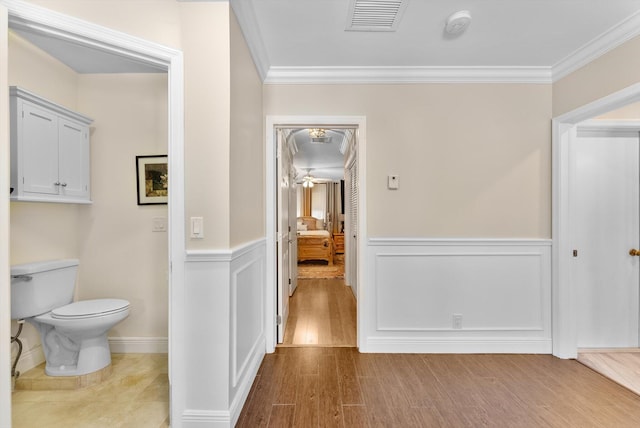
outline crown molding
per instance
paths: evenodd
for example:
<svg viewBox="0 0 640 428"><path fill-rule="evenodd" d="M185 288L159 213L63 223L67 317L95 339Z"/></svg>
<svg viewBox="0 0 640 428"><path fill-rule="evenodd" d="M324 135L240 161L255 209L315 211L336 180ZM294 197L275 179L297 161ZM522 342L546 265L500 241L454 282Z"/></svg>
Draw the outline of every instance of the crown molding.
<svg viewBox="0 0 640 428"><path fill-rule="evenodd" d="M363 84L442 83L531 83L548 84L559 80L598 58L613 49L635 37L640 35L640 12L637 12L551 66L511 67L507 66L493 67L488 66L450 67L293 67L271 66L259 29L258 23L251 3L241 0L231 0L231 5L236 14L258 72L265 84Z"/></svg>
<svg viewBox="0 0 640 428"><path fill-rule="evenodd" d="M240 0L231 0L230 4L235 14L248 47L261 80L264 82L267 76L268 71L270 67L270 63L264 43L259 30L259 26L253 8L248 1Z"/></svg>
<svg viewBox="0 0 640 428"><path fill-rule="evenodd" d="M546 84L551 83L551 69L547 67L275 67L271 66L267 74L264 84L397 84L420 83L531 83Z"/></svg>
<svg viewBox="0 0 640 428"><path fill-rule="evenodd" d="M640 34L640 12L637 12L618 24L573 52L552 66L552 78L554 82L563 78L624 43L632 39Z"/></svg>

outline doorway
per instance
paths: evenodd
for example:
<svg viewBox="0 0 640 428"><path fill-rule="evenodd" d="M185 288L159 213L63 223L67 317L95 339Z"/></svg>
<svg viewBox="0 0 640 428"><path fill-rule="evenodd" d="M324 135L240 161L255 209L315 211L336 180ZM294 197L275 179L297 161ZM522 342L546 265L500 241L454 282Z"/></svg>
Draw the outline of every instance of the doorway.
<svg viewBox="0 0 640 428"><path fill-rule="evenodd" d="M570 149L573 161L573 179L571 206L574 218L572 235L578 252L573 265L573 277L577 290L576 300L578 361L640 395L640 377L635 373L640 365L639 332L639 310L640 264L637 256L640 233L640 123L636 120L599 120L585 121L578 125L576 136L571 140Z"/></svg>
<svg viewBox="0 0 640 428"><path fill-rule="evenodd" d="M345 276L345 257L353 267L355 258L350 241L345 249L345 230L355 230L356 220L344 213L356 208L344 203L352 200L352 183L357 184L357 180L352 180L345 186L345 174L354 170L356 129L349 127L326 127L322 125L311 125L316 127L277 128L278 156L278 232L278 275L278 345L283 346L356 346L356 276Z"/></svg>
<svg viewBox="0 0 640 428"><path fill-rule="evenodd" d="M640 366L639 329L639 273L638 246L640 242L640 159L640 84L636 84L554 119L553 124L553 237L553 354L562 358L573 358L640 395L640 379L636 368Z"/></svg>
<svg viewBox="0 0 640 428"><path fill-rule="evenodd" d="M607 346L605 341L598 343L600 333L587 332L579 325L581 316L589 311L587 298L581 295L579 280L581 272L575 270L576 260L581 255L580 248L576 248L576 242L580 241L574 225L577 219L572 201L580 194L575 191L576 175L576 162L581 158L574 152L580 125L589 120L640 101L640 84L636 84L563 115L553 120L553 235L554 239L552 264L553 278L553 354L561 358L577 358L579 347L593 342L599 346ZM634 278L637 259L629 253L628 245L637 245L639 235L632 225L630 230L622 231L631 242L623 242L624 250L617 249L616 254L622 252L622 265L631 268L627 276L635 289L625 291L635 306L626 310L625 320L617 321L624 326L606 327L610 330L614 328L627 338L612 342L616 346L637 344L637 316L637 294L638 280ZM598 163L600 169L606 169L606 161L597 155L593 160ZM635 177L633 185L637 189L637 173L631 168L629 175ZM631 205L636 205L626 216L632 216L638 210L636 203L632 201ZM585 153L581 162L589 159L588 153ZM615 293L599 290L600 293L610 295ZM582 190L593 197L594 193L588 190ZM634 200L636 200L638 191L634 190ZM584 234L585 225L580 229ZM598 316L606 317L604 313Z"/></svg>
<svg viewBox="0 0 640 428"><path fill-rule="evenodd" d="M182 330L184 315L182 300L185 244L184 235L184 182L183 149L184 122L182 116L183 85L182 52L167 48L119 33L61 14L27 4L12 4L6 8L8 20L3 22L4 41L10 25L16 25L35 32L43 36L71 42L78 46L91 47L97 50L162 69L168 73L168 163L172 174L169 183L168 223L168 255L170 270L168 275L169 287L169 364L171 397L170 410L172 417L180 417L184 409L184 371L180 369L184 360L184 351L171 340L174 332ZM11 401L10 382L2 381L4 386L0 392L0 408L10 409ZM0 281L0 300L8 302L9 288L8 275ZM2 211L8 213L8 185L0 191L3 196ZM11 412L7 411L0 416L0 425L10 425ZM8 380L9 364L3 364L0 375L3 380ZM2 325L8 325L9 311L3 311ZM6 84L0 91L1 98L8 99ZM3 149L9 145L8 134L1 142ZM3 362L10 350L3 346ZM8 217L4 217L7 224L2 225L2 231L8 230ZM2 264L9 265L8 253ZM2 342L9 343L9 337L2 337Z"/></svg>
<svg viewBox="0 0 640 428"><path fill-rule="evenodd" d="M276 344L283 339L287 320L283 315L287 316L289 295L285 291L290 278L286 278L290 271L283 271L281 261L285 243L297 242L296 223L292 228L293 234L281 224L282 215L278 213L278 207L285 207L281 193L283 180L279 164L282 158L281 148L278 144L279 131L283 129L353 129L353 147L357 154L354 158L354 163L362 175L365 168L365 147L366 123L364 117L307 117L291 116L283 117L267 116L267 132L266 139L267 145L266 176L267 214L267 295L265 312L267 317L266 322L267 352L274 352ZM354 257L353 263L354 269L358 274L357 301L357 332L361 331L363 318L360 309L363 305L360 296L363 285L364 271L362 252L364 236L355 234L353 241L345 246L353 245ZM354 196L358 206L364 206L364 180L357 180L359 192ZM367 230L364 226L364 209L353 213L359 224L359 230ZM297 266L297 251L290 251L289 262L292 258ZM297 219L297 212L292 215L288 211L289 225L292 219ZM289 182L295 187L296 176L290 177ZM320 256L329 260L330 255L328 253ZM359 332L358 334L357 346L361 345ZM278 323L282 326L279 330Z"/></svg>

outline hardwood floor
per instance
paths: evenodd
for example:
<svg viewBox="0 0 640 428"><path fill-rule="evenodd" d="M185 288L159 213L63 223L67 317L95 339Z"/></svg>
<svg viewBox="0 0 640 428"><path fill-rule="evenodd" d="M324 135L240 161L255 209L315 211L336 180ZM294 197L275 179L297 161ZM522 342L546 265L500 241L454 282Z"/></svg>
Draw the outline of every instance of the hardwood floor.
<svg viewBox="0 0 640 428"><path fill-rule="evenodd" d="M278 348L275 353L266 355L260 368L238 422L237 427L481 427L640 427L640 397L573 360L563 360L547 355L360 354L355 348Z"/></svg>
<svg viewBox="0 0 640 428"><path fill-rule="evenodd" d="M579 351L577 360L587 366L606 377L640 395L640 349L634 348L632 349L614 349L608 350L604 349L582 350Z"/></svg>
<svg viewBox="0 0 640 428"><path fill-rule="evenodd" d="M294 294L290 299L290 311L285 331L284 346L356 346L356 302L350 288L344 285L344 279L299 279L297 288Z"/></svg>

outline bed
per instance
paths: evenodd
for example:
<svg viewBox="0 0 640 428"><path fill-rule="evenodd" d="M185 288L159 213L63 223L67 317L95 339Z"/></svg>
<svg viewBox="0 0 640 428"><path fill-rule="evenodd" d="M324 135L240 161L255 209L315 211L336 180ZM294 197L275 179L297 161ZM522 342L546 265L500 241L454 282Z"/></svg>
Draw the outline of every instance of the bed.
<svg viewBox="0 0 640 428"><path fill-rule="evenodd" d="M312 260L326 260L329 265L333 264L334 247L331 235L328 231L322 229L322 221L312 217L298 217L297 221L298 225L297 235L298 251L298 262Z"/></svg>

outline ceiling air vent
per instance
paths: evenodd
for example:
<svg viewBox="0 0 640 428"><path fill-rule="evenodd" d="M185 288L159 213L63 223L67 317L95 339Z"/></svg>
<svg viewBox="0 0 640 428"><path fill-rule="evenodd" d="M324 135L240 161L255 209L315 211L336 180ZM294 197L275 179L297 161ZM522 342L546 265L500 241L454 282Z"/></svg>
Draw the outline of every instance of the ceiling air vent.
<svg viewBox="0 0 640 428"><path fill-rule="evenodd" d="M349 13L347 20L347 31L395 31L401 19L409 0L350 0Z"/></svg>

